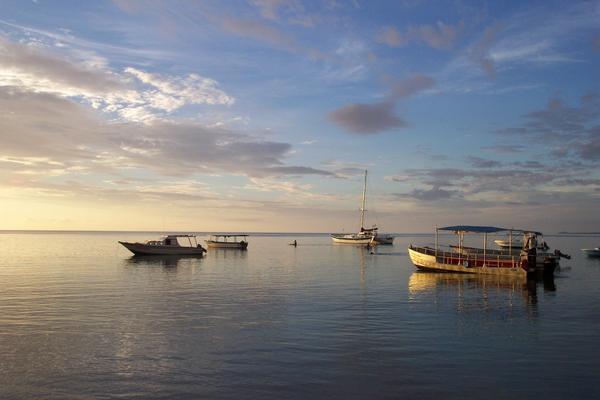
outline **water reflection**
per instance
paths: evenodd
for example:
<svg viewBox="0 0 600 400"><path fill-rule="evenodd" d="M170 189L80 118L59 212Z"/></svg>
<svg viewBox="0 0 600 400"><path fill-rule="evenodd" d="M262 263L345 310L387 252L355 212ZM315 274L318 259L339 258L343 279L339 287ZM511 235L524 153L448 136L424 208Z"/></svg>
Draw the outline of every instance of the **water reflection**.
<svg viewBox="0 0 600 400"><path fill-rule="evenodd" d="M209 250L209 254L213 257L217 259L236 260L247 259L247 250L243 249L227 248L213 248Z"/></svg>
<svg viewBox="0 0 600 400"><path fill-rule="evenodd" d="M409 278L408 287L411 302L433 297L434 301L449 302L454 300L459 311L486 310L493 308L512 307L518 305L515 300L521 298L523 304L535 307L538 301L538 287L542 285L544 292L554 292L556 288L553 277L534 277L527 279L517 277L505 276L430 272L416 271Z"/></svg>
<svg viewBox="0 0 600 400"><path fill-rule="evenodd" d="M141 266L162 267L168 269L174 269L183 264L189 264L197 260L201 260L203 256L195 255L144 255L146 256L138 255L134 255L126 260L127 264L137 266Z"/></svg>

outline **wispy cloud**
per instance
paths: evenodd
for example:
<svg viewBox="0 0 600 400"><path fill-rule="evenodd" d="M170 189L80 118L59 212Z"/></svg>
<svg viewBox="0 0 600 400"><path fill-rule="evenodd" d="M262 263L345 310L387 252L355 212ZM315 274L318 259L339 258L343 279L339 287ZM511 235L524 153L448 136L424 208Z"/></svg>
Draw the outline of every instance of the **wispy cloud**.
<svg viewBox="0 0 600 400"><path fill-rule="evenodd" d="M553 98L549 100L545 108L527 113L520 124L510 127L498 129L494 132L505 140L526 140L530 143L543 143L550 148L550 153L556 157L564 158L570 155L589 161L599 161L596 150L600 144L600 97L598 93L592 92L580 97L579 105L571 106L559 98Z"/></svg>
<svg viewBox="0 0 600 400"><path fill-rule="evenodd" d="M462 21L455 25L450 25L439 21L434 25L409 26L405 31L401 32L393 26L388 26L381 28L376 38L378 42L386 44L392 47L400 47L412 42L422 43L432 48L440 50L447 50L453 48L464 26Z"/></svg>
<svg viewBox="0 0 600 400"><path fill-rule="evenodd" d="M114 114L125 120L141 122L146 122L170 113L187 104L232 105L234 99L218 88L217 81L192 74L183 77L167 76L150 73L130 67L119 73L111 70L107 65L91 67L62 58L49 52L48 48L12 42L0 37L0 86L9 86L20 90L38 93L50 93L70 98L80 99L105 112Z"/></svg>
<svg viewBox="0 0 600 400"><path fill-rule="evenodd" d="M261 140L242 134L222 129L208 128L198 124L154 121L143 126L129 123L109 123L72 101L49 93L36 93L20 91L14 88L0 88L0 108L7 117L0 120L0 132L12 132L4 136L0 157L7 159L13 164L13 169L29 170L35 167L41 171L51 162L63 169L74 167L88 171L117 173L124 169L150 170L165 176L185 176L200 172L222 172L252 176L275 176L316 174L333 176L331 172L303 166L286 165L284 161L293 147L287 143ZM36 156L44 161L32 163Z"/></svg>

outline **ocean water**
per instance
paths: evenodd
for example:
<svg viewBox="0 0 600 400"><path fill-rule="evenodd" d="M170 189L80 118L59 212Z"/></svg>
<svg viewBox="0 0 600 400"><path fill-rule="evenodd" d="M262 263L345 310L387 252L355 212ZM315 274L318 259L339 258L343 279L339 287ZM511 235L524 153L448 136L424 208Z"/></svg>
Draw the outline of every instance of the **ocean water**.
<svg viewBox="0 0 600 400"><path fill-rule="evenodd" d="M552 281L530 281L450 274L416 272L405 251L409 243L431 243L434 237L402 235L393 246L381 246L374 255L362 248L332 244L325 235L283 235L251 236L248 251L210 250L204 258L135 258L116 241L154 239L156 235L144 233L6 233L0 234L0 399L266 399L369 399L378 398L441 399L600 398L600 259L586 258L578 249L600 245L600 236L546 237L550 244L573 256ZM296 238L298 247L287 245Z"/></svg>

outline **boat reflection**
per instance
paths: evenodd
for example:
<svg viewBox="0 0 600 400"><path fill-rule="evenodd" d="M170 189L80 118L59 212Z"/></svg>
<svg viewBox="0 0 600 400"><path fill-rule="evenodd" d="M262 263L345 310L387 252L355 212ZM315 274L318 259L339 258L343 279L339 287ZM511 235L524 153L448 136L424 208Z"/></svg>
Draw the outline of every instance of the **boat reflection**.
<svg viewBox="0 0 600 400"><path fill-rule="evenodd" d="M198 262L202 259L202 256L196 255L134 255L126 260L127 263L131 265L170 268L176 268L184 264L188 265L193 263Z"/></svg>
<svg viewBox="0 0 600 400"><path fill-rule="evenodd" d="M246 250L242 250L233 248L230 249L226 248L211 248L209 254L211 256L217 259L238 260L247 258L248 253Z"/></svg>
<svg viewBox="0 0 600 400"><path fill-rule="evenodd" d="M527 304L536 305L538 301L537 295L538 287L542 285L544 292L552 292L557 290L552 276L527 279L510 276L471 274L416 271L409 277L408 288L411 300L421 300L427 297L434 297L437 301L441 296L444 302L455 296L459 309L470 308L479 308L486 309L503 304L515 305L514 300L520 298Z"/></svg>

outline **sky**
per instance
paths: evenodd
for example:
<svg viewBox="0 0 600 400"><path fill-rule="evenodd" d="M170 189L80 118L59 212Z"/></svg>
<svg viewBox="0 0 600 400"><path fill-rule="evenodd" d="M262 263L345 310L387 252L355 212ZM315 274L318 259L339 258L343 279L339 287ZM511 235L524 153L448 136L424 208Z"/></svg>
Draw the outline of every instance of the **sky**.
<svg viewBox="0 0 600 400"><path fill-rule="evenodd" d="M545 231L600 231L600 1L451 1L281 0L175 1L131 0L98 1L0 0L0 229L340 232L357 231L364 170L368 170L367 226L376 224L386 232L432 232L435 226L462 224L501 226Z"/></svg>

